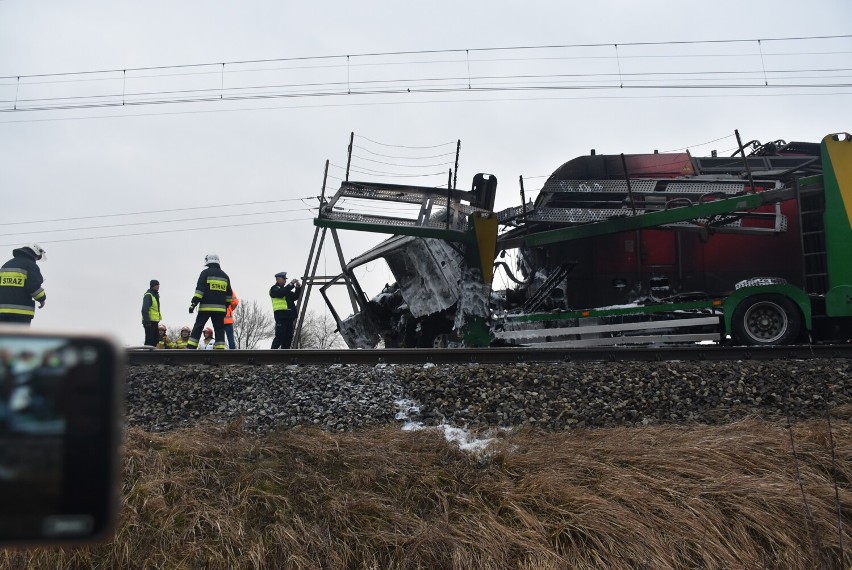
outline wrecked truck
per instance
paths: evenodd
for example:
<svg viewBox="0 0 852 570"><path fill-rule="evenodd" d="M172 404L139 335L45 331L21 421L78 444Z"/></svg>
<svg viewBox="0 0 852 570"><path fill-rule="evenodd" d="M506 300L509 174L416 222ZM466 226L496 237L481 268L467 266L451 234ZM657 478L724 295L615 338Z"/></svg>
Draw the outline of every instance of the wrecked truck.
<svg viewBox="0 0 852 570"><path fill-rule="evenodd" d="M333 232L343 270L321 290L349 348L489 346L504 345L556 347L721 342L755 345L784 345L810 340L848 340L852 335L852 213L852 141L848 134L828 135L820 143L774 141L763 145L754 140L730 157L693 157L687 153L581 156L562 165L547 179L534 201L525 200L521 178L521 205L494 213L497 178L477 173L470 191L346 181L329 201L323 203L314 225ZM344 264L336 233L339 229L383 233L393 237ZM369 298L361 289L353 270L379 258L384 259L396 281ZM345 283L353 308L346 316L329 301L327 287ZM410 205L411 216L383 215L375 204L388 201ZM492 291L494 271L504 272L512 286ZM361 203L361 210L337 207L346 200Z"/></svg>

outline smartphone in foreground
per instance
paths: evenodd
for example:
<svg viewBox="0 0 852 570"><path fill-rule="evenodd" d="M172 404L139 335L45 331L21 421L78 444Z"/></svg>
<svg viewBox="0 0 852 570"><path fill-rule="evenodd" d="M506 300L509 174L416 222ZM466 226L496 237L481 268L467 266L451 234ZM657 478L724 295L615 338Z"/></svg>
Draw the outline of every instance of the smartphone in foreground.
<svg viewBox="0 0 852 570"><path fill-rule="evenodd" d="M0 327L0 547L17 546L60 545L97 540L113 529L117 509L117 471L123 412L123 358L114 342L102 336L46 334L19 327Z"/></svg>

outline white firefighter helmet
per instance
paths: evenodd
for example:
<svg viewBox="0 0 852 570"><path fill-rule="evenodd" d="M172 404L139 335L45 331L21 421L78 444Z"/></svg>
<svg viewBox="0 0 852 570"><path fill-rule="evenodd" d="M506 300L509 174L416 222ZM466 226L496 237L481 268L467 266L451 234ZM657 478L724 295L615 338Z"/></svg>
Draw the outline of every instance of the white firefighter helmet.
<svg viewBox="0 0 852 570"><path fill-rule="evenodd" d="M212 263L219 264L220 262L219 257L218 255L214 253L210 253L205 256L205 265L208 265Z"/></svg>
<svg viewBox="0 0 852 570"><path fill-rule="evenodd" d="M38 260L46 259L46 251L37 244L29 244L17 249L31 254Z"/></svg>

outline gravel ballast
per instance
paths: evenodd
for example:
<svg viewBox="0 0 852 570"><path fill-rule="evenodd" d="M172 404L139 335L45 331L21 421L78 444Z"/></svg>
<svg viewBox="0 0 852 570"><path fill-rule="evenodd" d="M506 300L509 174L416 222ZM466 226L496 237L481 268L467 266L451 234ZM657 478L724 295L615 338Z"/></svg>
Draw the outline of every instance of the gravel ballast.
<svg viewBox="0 0 852 570"><path fill-rule="evenodd" d="M621 363L578 363L432 366L385 365L373 366L132 366L127 368L127 416L129 424L151 431L167 431L204 422L229 423L239 420L247 430L258 432L308 425L330 431L346 431L371 426L411 422L427 425L447 424L470 428L533 426L551 431L569 428L729 422L752 414L770 418L820 418L828 408L852 402L852 362L844 360Z"/></svg>

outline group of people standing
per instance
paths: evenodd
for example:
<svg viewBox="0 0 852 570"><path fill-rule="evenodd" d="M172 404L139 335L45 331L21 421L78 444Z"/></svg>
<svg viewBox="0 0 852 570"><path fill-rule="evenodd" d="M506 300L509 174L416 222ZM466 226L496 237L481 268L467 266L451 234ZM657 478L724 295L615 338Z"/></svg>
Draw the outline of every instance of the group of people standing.
<svg viewBox="0 0 852 570"><path fill-rule="evenodd" d="M141 313L145 337L145 345L160 348L213 349L225 349L227 336L227 345L231 350L236 348L233 327L234 319L233 312L240 302L234 293L228 275L221 269L218 254L208 254L205 258L205 268L199 276L189 308L189 314L199 310L193 327L184 326L179 337L173 341L168 337L166 327L161 321L159 292L160 284L156 279L150 281L149 288L144 294ZM302 285L296 278L287 283L287 272L275 274L276 282L271 288L269 294L272 301L275 320L275 335L271 349L289 349L292 344L296 314L296 305ZM206 327L209 320L213 328Z"/></svg>

